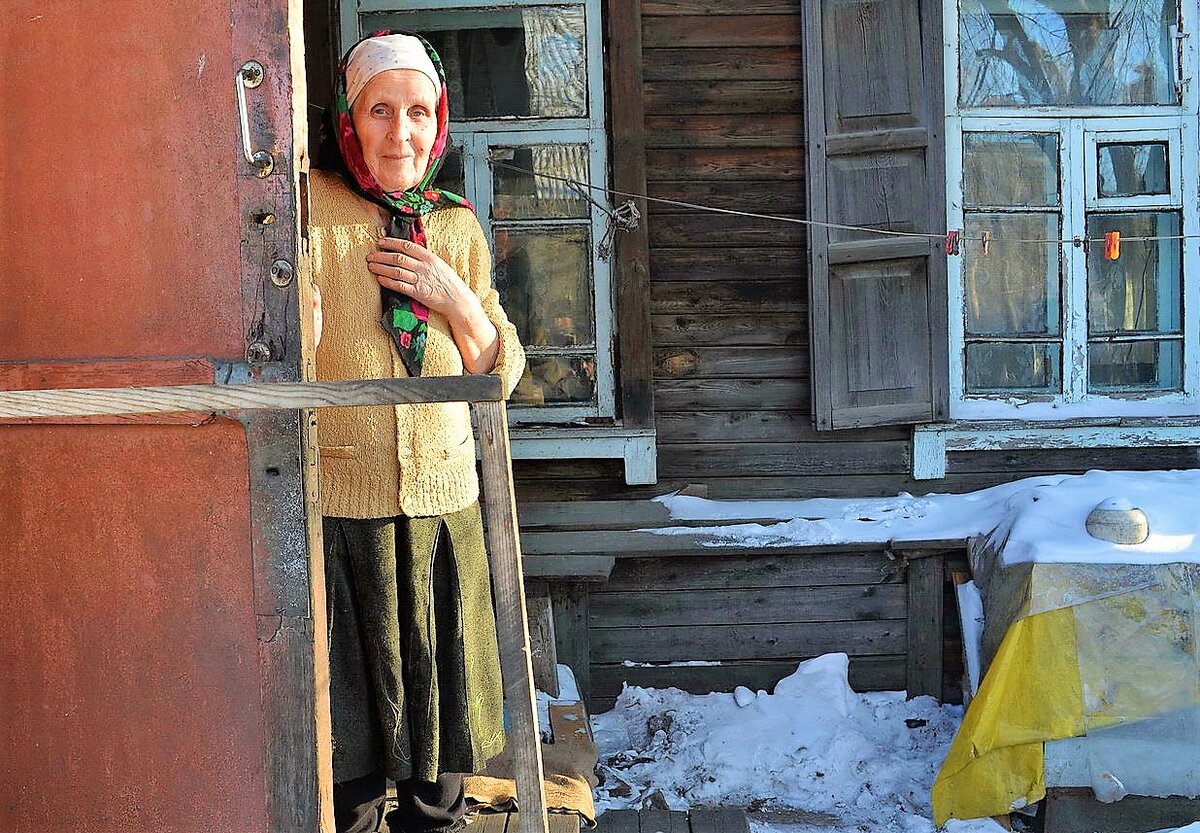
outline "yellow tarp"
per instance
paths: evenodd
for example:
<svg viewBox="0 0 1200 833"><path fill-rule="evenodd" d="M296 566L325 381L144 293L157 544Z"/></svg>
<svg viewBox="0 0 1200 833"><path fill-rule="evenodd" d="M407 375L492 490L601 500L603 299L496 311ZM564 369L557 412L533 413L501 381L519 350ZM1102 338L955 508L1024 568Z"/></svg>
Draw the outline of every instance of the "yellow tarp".
<svg viewBox="0 0 1200 833"><path fill-rule="evenodd" d="M1110 567L1108 572L1139 573L1133 586L1107 588L1109 595L1095 593L1092 580L1080 581L1081 572L1059 564L1032 576L1033 593L1022 593L1026 613L1008 626L948 753L932 791L934 819L939 826L951 818L964 819L1000 815L1042 799L1045 795L1043 743L1141 720L1200 703L1200 666L1197 662L1196 643L1200 625L1198 566L1172 564L1134 568ZM1047 590L1054 591L1065 605L1031 612L1028 602Z"/></svg>
<svg viewBox="0 0 1200 833"><path fill-rule="evenodd" d="M951 818L964 819L998 815L1040 800L1045 794L1042 742L1080 735L1085 731L1082 694L1076 661L1075 624L1072 608L1063 608L1017 620L1007 632L953 742L933 788L934 821L940 826Z"/></svg>

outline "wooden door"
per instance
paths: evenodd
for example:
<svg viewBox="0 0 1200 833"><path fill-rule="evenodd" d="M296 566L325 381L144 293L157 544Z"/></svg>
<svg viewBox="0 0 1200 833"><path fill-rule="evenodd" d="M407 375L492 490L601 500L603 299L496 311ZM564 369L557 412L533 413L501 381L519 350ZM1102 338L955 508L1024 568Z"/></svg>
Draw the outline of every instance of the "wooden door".
<svg viewBox="0 0 1200 833"><path fill-rule="evenodd" d="M312 517L308 416L276 411L237 419L218 414L83 419L0 426L0 830L87 833L154 831L316 831L329 813L328 733L324 698L324 613ZM298 380L306 374L302 268L297 197L304 139L301 30L296 0L163 1L4 0L0 22L0 388L21 389ZM269 153L270 171L244 159L235 78L251 59L262 66L262 84L244 87L250 147Z"/></svg>

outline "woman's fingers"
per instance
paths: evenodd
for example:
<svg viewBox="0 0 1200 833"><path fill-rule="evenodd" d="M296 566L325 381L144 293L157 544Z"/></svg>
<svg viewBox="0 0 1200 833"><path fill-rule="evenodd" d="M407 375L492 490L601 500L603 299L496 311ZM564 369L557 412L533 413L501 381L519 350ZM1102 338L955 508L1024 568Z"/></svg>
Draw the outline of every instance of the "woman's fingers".
<svg viewBox="0 0 1200 833"><path fill-rule="evenodd" d="M378 249L384 252L400 253L420 262L431 262L431 252L426 248L408 240L384 236L378 239L377 244Z"/></svg>
<svg viewBox="0 0 1200 833"><path fill-rule="evenodd" d="M384 278L398 285L410 287L416 284L418 277L416 273L411 270L375 260L367 259L367 269L378 278Z"/></svg>

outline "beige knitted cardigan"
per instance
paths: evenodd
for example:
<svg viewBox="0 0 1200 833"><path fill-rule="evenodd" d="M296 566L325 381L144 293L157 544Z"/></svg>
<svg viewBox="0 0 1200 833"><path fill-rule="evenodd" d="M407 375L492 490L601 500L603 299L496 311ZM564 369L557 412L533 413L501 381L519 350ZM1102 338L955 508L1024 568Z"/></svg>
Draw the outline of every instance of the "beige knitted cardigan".
<svg viewBox="0 0 1200 833"><path fill-rule="evenodd" d="M323 515L354 518L439 515L463 509L478 498L479 490L468 407L465 402L324 409L318 415L321 508ZM382 325L380 287L365 265L365 255L374 249L384 221L380 208L354 194L338 176L315 170L310 177L311 209L310 241L315 280L322 294L323 334L316 355L317 377L322 380L353 380L408 376L405 367ZM491 286L491 258L483 231L471 210L458 207L436 211L423 218L430 249L452 266L480 298L485 312L500 333L500 347L494 373L501 377L506 395L512 392L524 371L525 359L514 328L500 306L498 294ZM430 312L423 376L455 376L464 374L463 362L444 316Z"/></svg>

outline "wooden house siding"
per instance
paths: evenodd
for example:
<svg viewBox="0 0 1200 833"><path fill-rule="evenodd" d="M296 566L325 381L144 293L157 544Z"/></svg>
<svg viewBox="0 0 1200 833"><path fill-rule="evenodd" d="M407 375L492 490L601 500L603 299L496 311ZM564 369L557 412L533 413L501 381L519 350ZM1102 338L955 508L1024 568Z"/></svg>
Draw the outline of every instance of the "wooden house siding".
<svg viewBox="0 0 1200 833"><path fill-rule="evenodd" d="M817 432L813 422L810 372L807 237L803 225L705 213L652 203L647 210L654 414L658 437L658 484L626 487L618 460L516 461L518 498L525 501L644 498L691 485L702 485L713 498L848 497L973 490L1037 474L1082 472L1092 468L1148 469L1194 467L1200 460L1192 448L1023 450L950 454L945 479L915 481L911 476L911 431L906 426ZM649 196L805 219L804 65L800 0L643 0L641 30L646 188ZM625 162L613 156L614 177Z"/></svg>

